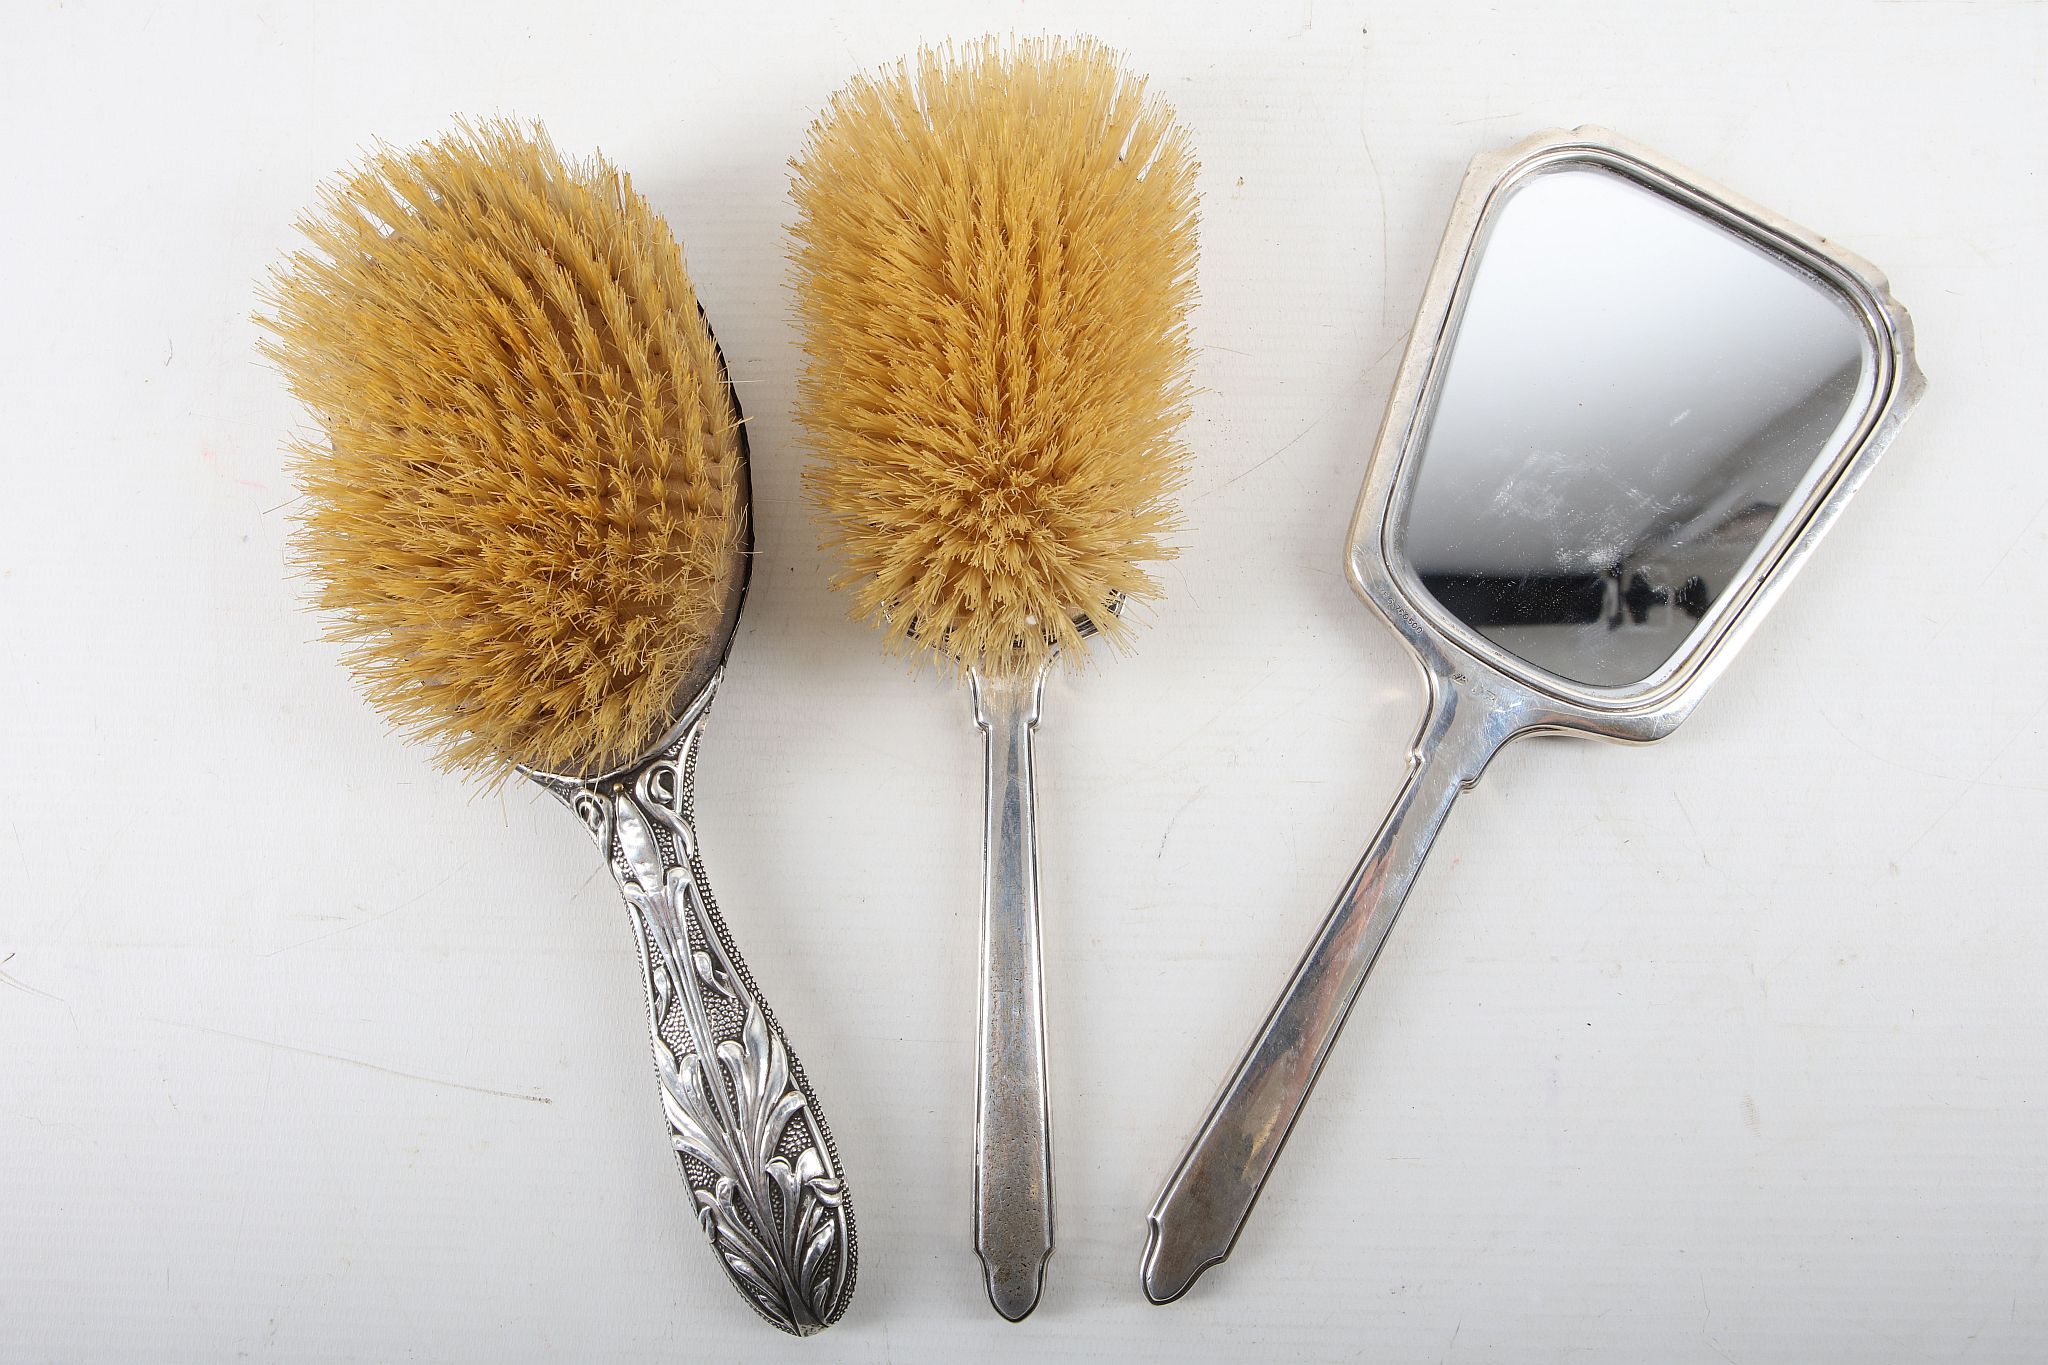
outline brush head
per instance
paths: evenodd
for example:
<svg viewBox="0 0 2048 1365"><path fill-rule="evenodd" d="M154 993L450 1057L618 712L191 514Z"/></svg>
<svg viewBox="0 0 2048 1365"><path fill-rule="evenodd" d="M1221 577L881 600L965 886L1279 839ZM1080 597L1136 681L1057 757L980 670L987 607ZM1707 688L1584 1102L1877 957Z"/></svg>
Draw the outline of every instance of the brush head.
<svg viewBox="0 0 2048 1365"><path fill-rule="evenodd" d="M264 347L324 431L294 447L306 503L299 548L366 693L399 728L434 744L446 765L498 775L515 763L566 774L599 774L636 758L672 723L680 689L722 656L745 581L748 481L738 411L673 235L621 173L603 160L565 161L540 128L493 122L408 150L378 149L298 224L312 248L288 258L270 283Z"/></svg>
<svg viewBox="0 0 2048 1365"><path fill-rule="evenodd" d="M1114 604L1158 595L1143 562L1170 556L1171 494L1183 478L1186 453L1174 434L1189 408L1197 166L1172 113L1095 42L986 40L959 51L930 51L845 87L814 125L793 167L798 308L809 363L800 382L799 416L816 459L806 478L828 548L844 556L835 585L852 589L856 614L879 623L892 645L984 674L1026 676L1058 649L1078 658L1087 621L1115 644L1129 631Z"/></svg>

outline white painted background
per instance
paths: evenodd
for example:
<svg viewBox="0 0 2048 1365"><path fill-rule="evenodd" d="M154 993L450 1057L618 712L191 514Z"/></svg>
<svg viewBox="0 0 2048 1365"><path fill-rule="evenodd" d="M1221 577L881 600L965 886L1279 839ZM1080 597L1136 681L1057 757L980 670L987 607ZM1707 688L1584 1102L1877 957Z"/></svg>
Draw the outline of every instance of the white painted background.
<svg viewBox="0 0 2048 1365"><path fill-rule="evenodd" d="M2048 1357L2048 969L2044 358L2048 9L1995 3L1124 6L1039 5L19 4L0 19L0 970L0 1360L719 1360L2026 1361ZM821 1088L858 1199L862 1286L848 1319L817 1343L784 1343L754 1321L710 1263L660 1139L628 934L582 831L533 789L477 796L384 732L302 610L284 560L293 499L277 448L298 414L252 353L252 290L316 185L372 139L419 140L459 113L543 116L564 146L612 154L676 226L751 413L760 531L755 586L700 771L705 845L740 939ZM1170 1310L1142 1303L1133 1272L1155 1188L1392 796L1420 706L1413 668L1340 576L1340 542L1401 343L1465 161L1538 129L1592 120L1620 129L1866 254L1888 272L1917 323L1930 396L1790 595L1681 734L1650 752L1552 740L1512 748L1459 809L1235 1258ZM1205 165L1200 382L1184 551L1138 653L1051 689L1039 750L1061 1239L1042 1309L1020 1329L991 1316L966 1244L980 756L964 695L885 659L830 595L797 489L784 161L838 83L923 41L995 30L1092 31L1127 49L1192 125Z"/></svg>

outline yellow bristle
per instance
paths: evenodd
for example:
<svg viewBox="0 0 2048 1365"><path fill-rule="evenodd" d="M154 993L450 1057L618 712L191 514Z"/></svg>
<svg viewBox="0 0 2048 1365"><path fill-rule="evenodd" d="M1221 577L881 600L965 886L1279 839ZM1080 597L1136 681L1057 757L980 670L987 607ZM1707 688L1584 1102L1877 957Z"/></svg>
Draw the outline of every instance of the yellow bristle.
<svg viewBox="0 0 2048 1365"><path fill-rule="evenodd" d="M960 52L931 50L842 89L813 127L794 169L798 306L807 358L798 409L815 462L806 479L830 549L844 556L835 585L852 589L856 615L877 621L891 642L959 667L1015 677L1038 668L1053 647L1078 658L1083 641L1074 618L1088 616L1114 644L1128 628L1107 606L1158 595L1142 562L1163 559L1187 452L1174 435L1189 406L1196 233L1196 163L1171 111L1094 41L984 39Z"/></svg>
<svg viewBox="0 0 2048 1365"><path fill-rule="evenodd" d="M491 122L410 150L378 149L298 225L313 249L289 257L268 289L265 350L324 430L293 448L307 503L298 545L368 696L399 727L434 744L446 765L497 774L515 763L569 773L599 772L635 757L671 722L676 689L714 633L739 559L746 513L738 416L674 236L622 173L601 159L566 162L540 128Z"/></svg>

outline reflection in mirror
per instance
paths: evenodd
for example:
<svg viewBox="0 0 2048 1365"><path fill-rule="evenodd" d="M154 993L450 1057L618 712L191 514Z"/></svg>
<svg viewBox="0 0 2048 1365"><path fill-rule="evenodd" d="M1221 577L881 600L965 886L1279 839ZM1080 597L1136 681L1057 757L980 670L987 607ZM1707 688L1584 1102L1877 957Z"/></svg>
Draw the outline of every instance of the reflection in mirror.
<svg viewBox="0 0 2048 1365"><path fill-rule="evenodd" d="M1566 162L1508 186L1485 227L1418 446L1410 499L1395 538L1396 553L1446 612L1511 655L1575 683L1612 688L1643 683L1680 652L1730 585L1739 582L1850 438L1870 403L1878 362L1869 328L1843 291L1653 189L1597 164Z"/></svg>

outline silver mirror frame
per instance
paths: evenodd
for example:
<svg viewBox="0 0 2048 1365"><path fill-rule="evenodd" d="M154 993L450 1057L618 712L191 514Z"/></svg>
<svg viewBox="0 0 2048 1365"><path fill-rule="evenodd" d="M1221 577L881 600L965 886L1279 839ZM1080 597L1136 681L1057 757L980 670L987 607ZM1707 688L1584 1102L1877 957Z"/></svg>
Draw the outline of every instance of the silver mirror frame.
<svg viewBox="0 0 2048 1365"><path fill-rule="evenodd" d="M1477 783L1496 751L1521 734L1568 732L1639 744L1662 738L1687 716L1803 563L1894 436L1925 385L1913 358L1911 324L1875 268L1786 220L1609 131L1585 128L1537 135L1503 152L1476 158L1457 197L1378 435L1347 545L1348 574L1361 594L1404 637L1425 674L1428 711L1409 755L1409 774L1388 815L1147 1215L1149 1236L1140 1267L1142 1289L1154 1304L1175 1302L1207 1269L1228 1258L1457 795ZM1583 685L1535 667L1501 650L1446 612L1399 559L1396 537L1416 466L1416 445L1496 205L1523 178L1565 163L1592 164L1627 177L1768 246L1845 293L1867 326L1876 372L1864 418L1752 557L1745 575L1716 601L1677 654L1639 684L1611 689Z"/></svg>
<svg viewBox="0 0 2048 1365"><path fill-rule="evenodd" d="M1347 572L1355 588L1401 635L1418 658L1433 695L1449 685L1480 694L1513 722L1499 737L1566 729L1622 742L1648 742L1665 736L1683 721L1797 572L1896 434L1926 385L1914 358L1911 319L1890 293L1886 277L1867 261L1638 144L1603 128L1540 133L1506 150L1474 159L1457 196L1390 397L1348 537ZM1412 486L1415 437L1441 374L1440 362L1456 330L1490 213L1525 178L1562 163L1590 163L1621 174L1767 244L1845 293L1871 334L1877 370L1870 409L1798 510L1762 548L1762 568L1716 602L1687 646L1641 684L1600 689L1576 683L1516 659L1440 608L1395 553L1394 534Z"/></svg>

